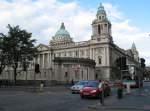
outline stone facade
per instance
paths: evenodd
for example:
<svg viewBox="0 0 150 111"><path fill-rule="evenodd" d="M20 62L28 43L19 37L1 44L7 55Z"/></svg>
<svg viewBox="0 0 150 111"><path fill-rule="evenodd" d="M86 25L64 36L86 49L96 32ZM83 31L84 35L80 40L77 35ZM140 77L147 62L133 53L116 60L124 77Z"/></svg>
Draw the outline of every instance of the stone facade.
<svg viewBox="0 0 150 111"><path fill-rule="evenodd" d="M71 80L72 79L76 80L76 81L80 80L84 80L91 79L89 80L98 79L107 79L105 80L115 79L115 75L117 70L116 63L117 58L122 57L126 57L126 62L129 67L133 66L137 68L139 67L139 57L138 52L136 49L135 44L133 44L131 49L127 50L122 49L117 46L113 41L113 38L111 34L111 22L108 20L106 12L101 3L100 5L97 12L96 17L92 22L92 34L91 39L87 41L75 42L74 42L69 33L66 29L64 23L62 23L60 28L52 38L50 41L49 45L39 44L37 47L39 51L38 57L33 60L35 61L31 61L31 65L30 65L28 74L26 79L31 80L33 79L33 72L34 67L33 67L35 63L38 63L40 66L41 73L36 75L36 79L39 80L54 80L62 82L66 81L66 82ZM65 70L72 70L73 71L70 67L77 64L81 65L82 67L83 68L79 69L80 73L83 69L83 75L85 75L88 73L85 70L91 71L90 74L89 78L84 77L84 78L79 77L77 80L75 77L70 77L69 79L64 78ZM82 65L80 64L83 63L75 59L76 61L77 62L70 63L70 61L65 61L64 65L69 63L68 69L66 69L66 67L63 68L63 64L58 64L55 59L58 58L78 58L79 60L83 58L85 59L89 59L92 65L92 60L94 60L96 64L97 65L91 67L89 63ZM24 75L23 77L20 77L20 79L25 79ZM128 71L124 71L128 73L130 72Z"/></svg>

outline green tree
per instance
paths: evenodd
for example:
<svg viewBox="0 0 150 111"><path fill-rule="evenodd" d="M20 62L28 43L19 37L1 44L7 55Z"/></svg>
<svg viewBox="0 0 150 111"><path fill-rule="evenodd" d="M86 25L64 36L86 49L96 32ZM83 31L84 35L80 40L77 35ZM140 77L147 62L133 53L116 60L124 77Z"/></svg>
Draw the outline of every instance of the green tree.
<svg viewBox="0 0 150 111"><path fill-rule="evenodd" d="M0 35L0 73L1 75L5 67L9 62L9 58L6 47L5 46L5 34L4 36L1 32Z"/></svg>
<svg viewBox="0 0 150 111"><path fill-rule="evenodd" d="M37 50L34 44L36 41L35 39L31 39L32 35L32 33L30 33L25 30L20 29L20 27L19 26L15 26L13 27L10 25L7 26L8 30L8 34L7 35L1 34L1 35L4 39L4 46L6 50L7 48L7 55L9 55L9 61L8 59L9 65L11 65L14 71L14 81L16 84L17 70L19 64L23 64L23 62L29 61L33 59L37 52Z"/></svg>

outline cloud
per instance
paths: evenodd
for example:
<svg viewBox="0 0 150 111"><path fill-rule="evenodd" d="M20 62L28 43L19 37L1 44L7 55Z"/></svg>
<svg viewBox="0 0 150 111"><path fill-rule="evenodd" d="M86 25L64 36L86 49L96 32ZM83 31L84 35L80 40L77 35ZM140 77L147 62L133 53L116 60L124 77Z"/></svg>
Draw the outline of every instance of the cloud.
<svg viewBox="0 0 150 111"><path fill-rule="evenodd" d="M0 32L1 32L7 33L7 29L6 28L7 24L16 25L20 25L22 29L26 29L28 32L32 32L33 34L33 38L36 38L38 41L38 43L43 43L48 45L51 38L59 28L62 21L64 22L67 30L68 30L75 41L83 41L88 40L91 38L92 30L91 24L93 20L94 20L96 16L96 12L98 7L95 9L96 8L87 9L79 4L78 2L74 1L64 3L60 1L56 0L11 0L11 2L8 2L8 0L0 0L0 23L1 27ZM112 33L114 42L122 48L129 49L134 41L141 57L145 57L147 59L145 63L150 63L150 59L148 57L150 54L146 53L148 49L148 44L150 43L150 39L147 37L149 33L144 31L138 27L134 26L131 25L132 20L129 19L131 18L125 18L125 14L119 10L119 7L111 4L112 3L104 3L104 6L106 10L108 17L112 24Z"/></svg>
<svg viewBox="0 0 150 111"><path fill-rule="evenodd" d="M123 13L119 11L117 6L113 6L113 5L109 3L105 3L103 4L105 8L105 10L107 11L108 17L112 20L116 20L124 18L123 17Z"/></svg>
<svg viewBox="0 0 150 111"><path fill-rule="evenodd" d="M3 15L0 19L0 23L2 27L1 32L7 32L6 28L7 24L16 25L20 25L22 29L23 28L28 29L26 30L33 33L33 37L37 39L39 43L43 43L48 44L51 37L55 35L55 32L59 29L61 22L65 22L66 28L70 33L71 36L77 41L85 40L90 39L90 35L89 31L91 29L90 25L92 20L94 16L93 12L85 10L76 3L78 2L71 2L65 3L55 0L35 0L37 1L29 0L13 0L10 2L3 0L5 1L0 1L0 15ZM84 19L87 18L89 19Z"/></svg>

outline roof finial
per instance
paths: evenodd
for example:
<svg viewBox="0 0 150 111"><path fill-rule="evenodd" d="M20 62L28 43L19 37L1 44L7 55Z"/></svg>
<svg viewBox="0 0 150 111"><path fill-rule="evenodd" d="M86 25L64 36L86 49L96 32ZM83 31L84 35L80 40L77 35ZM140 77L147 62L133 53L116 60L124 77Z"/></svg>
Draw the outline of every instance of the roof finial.
<svg viewBox="0 0 150 111"><path fill-rule="evenodd" d="M102 3L100 3L100 7L102 7Z"/></svg>
<svg viewBox="0 0 150 111"><path fill-rule="evenodd" d="M104 7L101 2L98 8L97 14L106 14Z"/></svg>
<svg viewBox="0 0 150 111"><path fill-rule="evenodd" d="M136 49L135 43L133 41L132 45L132 49Z"/></svg>
<svg viewBox="0 0 150 111"><path fill-rule="evenodd" d="M104 7L101 2L98 9L100 10L104 10Z"/></svg>
<svg viewBox="0 0 150 111"><path fill-rule="evenodd" d="M62 21L60 29L65 29L64 21L63 23Z"/></svg>

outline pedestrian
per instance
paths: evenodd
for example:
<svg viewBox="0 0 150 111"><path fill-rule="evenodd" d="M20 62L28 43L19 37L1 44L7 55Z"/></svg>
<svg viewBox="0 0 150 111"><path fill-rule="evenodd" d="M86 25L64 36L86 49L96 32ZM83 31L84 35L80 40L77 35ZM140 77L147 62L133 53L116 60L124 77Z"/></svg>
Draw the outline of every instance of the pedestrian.
<svg viewBox="0 0 150 111"><path fill-rule="evenodd" d="M101 105L104 105L104 81L101 81L101 83L99 85L100 94L99 97Z"/></svg>
<svg viewBox="0 0 150 111"><path fill-rule="evenodd" d="M74 84L74 80L72 78L71 83L73 86Z"/></svg>

